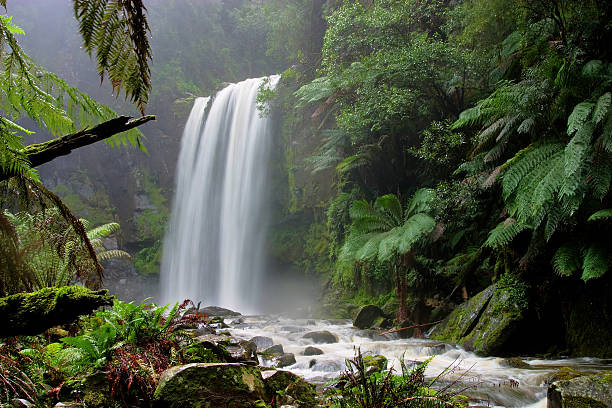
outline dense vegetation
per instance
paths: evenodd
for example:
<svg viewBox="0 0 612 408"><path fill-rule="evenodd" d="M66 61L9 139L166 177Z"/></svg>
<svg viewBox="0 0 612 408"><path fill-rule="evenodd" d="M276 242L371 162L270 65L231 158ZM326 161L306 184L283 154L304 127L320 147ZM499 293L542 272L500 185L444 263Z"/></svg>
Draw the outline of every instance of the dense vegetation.
<svg viewBox="0 0 612 408"><path fill-rule="evenodd" d="M289 185L285 207L289 224L296 213L310 220L305 229L320 225L327 231L314 240L302 239L298 245L306 245L305 257L311 260L322 257L316 247L328 247L333 266L321 270L301 258L295 263L324 274L331 269L332 299L341 293L343 300L328 310L345 310L346 303L374 302L392 308L399 306L399 319L409 316L415 322L435 320L449 306L499 280L515 282L515 295L522 305L545 321L551 309L563 309L578 299L597 298L593 319L600 320L609 306L597 290L609 285L612 245L610 238L610 185L612 174L612 127L609 49L604 44L611 40L610 7L596 2L558 1L455 1L400 1L328 3L321 55L285 71L277 100L284 117L283 136L313 146L313 138L320 144L303 163L294 162L298 149L289 146L285 152ZM301 197L296 195L295 177L309 178L317 183L333 174L333 189L310 190L302 181ZM425 186L431 193L421 209L412 204ZM563 330L571 330L567 312L554 330L563 338ZM296 168L308 165L313 175L304 177ZM327 224L319 215L322 210L327 213ZM550 301L557 291L562 300Z"/></svg>
<svg viewBox="0 0 612 408"><path fill-rule="evenodd" d="M55 289L76 283L98 290L104 279L102 261L128 253L106 248L102 239L117 232L121 220L139 274L156 276L159 270L177 142L176 137L194 96L212 94L225 83L284 70L279 88L260 92L259 99L278 120L273 173L275 222L270 231L268 252L277 267L323 281L319 314L349 317L360 304L377 303L400 324L426 324L443 318L459 303L495 283L524 318L523 327L540 341L519 343L509 352L610 356L612 264L612 63L610 56L612 6L593 0L402 0L352 1L347 0L185 1L153 2L145 14L140 1L125 2L73 0L71 9L57 8L53 19L36 3L0 0L0 6L24 18L23 23L3 14L0 19L0 290L3 307L13 307L34 291L45 296L32 310L60 304ZM174 308L116 303L113 308L38 337L15 337L0 343L0 399L18 396L43 405L64 397L103 405L104 393L85 394L86 383L105 371L114 404L150 405L162 371L173 365L226 359L196 345L184 329L207 323L203 315L186 313L187 303ZM95 150L81 156L91 168L62 173L62 168L37 171L31 158L49 145L28 143L77 134L76 130L116 119L116 113L95 98L122 112L158 111L161 124L150 130L149 159L113 150L117 168L103 167ZM397 377L378 372L369 376L359 355L349 367L349 385L327 402L333 406L415 406L431 398L435 404L460 404L454 396L432 395L423 380L423 366ZM144 148L142 134L134 130L106 140ZM71 20L50 35L40 23ZM87 300L98 293L73 288ZM117 198L129 193L139 205ZM127 101L108 97L123 91ZM130 184L115 176L129 174Z"/></svg>

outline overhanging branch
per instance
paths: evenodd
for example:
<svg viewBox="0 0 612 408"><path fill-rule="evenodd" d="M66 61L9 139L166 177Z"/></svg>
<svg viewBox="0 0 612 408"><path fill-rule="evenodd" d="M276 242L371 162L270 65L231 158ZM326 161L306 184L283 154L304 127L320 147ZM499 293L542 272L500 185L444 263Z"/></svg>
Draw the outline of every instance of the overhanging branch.
<svg viewBox="0 0 612 408"><path fill-rule="evenodd" d="M68 155L73 150L108 138L114 135L134 128L155 119L155 115L148 115L136 119L126 116L121 116L102 123L90 128L86 129L45 142L26 146L22 151L26 154L31 167L35 167L48 162L60 156ZM8 172L0 172L0 182L16 175Z"/></svg>

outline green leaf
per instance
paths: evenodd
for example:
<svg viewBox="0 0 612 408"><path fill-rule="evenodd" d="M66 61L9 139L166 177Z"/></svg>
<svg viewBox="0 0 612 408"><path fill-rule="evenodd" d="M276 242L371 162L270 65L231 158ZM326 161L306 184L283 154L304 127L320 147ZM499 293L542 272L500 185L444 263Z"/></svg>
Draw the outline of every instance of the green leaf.
<svg viewBox="0 0 612 408"><path fill-rule="evenodd" d="M555 253L551 261L555 272L561 276L569 276L580 268L580 252L575 244L566 244L558 249Z"/></svg>
<svg viewBox="0 0 612 408"><path fill-rule="evenodd" d="M571 136L575 133L574 132L581 128L588 119L595 105L594 103L588 102L582 102L575 106L572 112L568 118L567 125L567 134Z"/></svg>
<svg viewBox="0 0 612 408"><path fill-rule="evenodd" d="M612 92L607 92L599 98L594 110L593 117L596 123L600 123L606 116L612 103Z"/></svg>
<svg viewBox="0 0 612 408"><path fill-rule="evenodd" d="M511 218L509 218L498 224L494 229L490 231L489 236L484 245L489 247L496 248L508 245L518 234L528 228L527 226Z"/></svg>
<svg viewBox="0 0 612 408"><path fill-rule="evenodd" d="M599 278L607 271L610 260L611 262L610 253L601 245L597 243L590 246L586 251L582 267L583 271L582 276L582 280L586 282L591 279Z"/></svg>
<svg viewBox="0 0 612 408"><path fill-rule="evenodd" d="M609 209L603 209L596 212L591 215L588 219L588 221L597 221L601 220L612 219L612 208L607 208Z"/></svg>

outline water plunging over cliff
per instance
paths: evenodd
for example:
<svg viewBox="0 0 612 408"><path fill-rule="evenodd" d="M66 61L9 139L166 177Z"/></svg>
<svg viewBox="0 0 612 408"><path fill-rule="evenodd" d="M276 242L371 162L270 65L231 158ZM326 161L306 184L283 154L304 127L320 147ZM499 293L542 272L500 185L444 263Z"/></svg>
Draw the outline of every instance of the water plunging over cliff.
<svg viewBox="0 0 612 408"><path fill-rule="evenodd" d="M256 97L260 86L267 78L257 78L230 85L218 93L210 103L209 98L197 98L184 130L177 170L177 185L169 228L165 238L161 278L161 293L163 302L172 302L187 299L249 312L257 311L257 297L264 267L262 256L266 221L267 171L270 146L270 122L268 117L261 117L256 105ZM271 76L268 85L274 88L279 76Z"/></svg>

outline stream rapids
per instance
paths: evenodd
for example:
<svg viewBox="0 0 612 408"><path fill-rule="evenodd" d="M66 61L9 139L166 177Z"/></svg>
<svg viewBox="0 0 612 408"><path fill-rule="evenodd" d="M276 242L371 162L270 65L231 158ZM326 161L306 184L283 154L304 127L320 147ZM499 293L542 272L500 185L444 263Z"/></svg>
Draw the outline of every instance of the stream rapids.
<svg viewBox="0 0 612 408"><path fill-rule="evenodd" d="M299 375L323 388L325 384L345 371L345 361L354 357L357 347L363 354L382 355L389 359L388 368L393 368L395 373L401 373L400 359L410 362L422 362L431 358L426 371L426 377L433 379L443 373L433 386L454 382L452 389L471 398L471 405L490 407L546 407L547 380L559 367L570 367L585 372L594 372L612 369L612 361L592 358L580 358L556 360L545 360L526 357L522 359L530 368L514 368L504 365L504 359L496 357L480 357L455 345L427 339L402 339L396 334L379 335L377 331L356 329L350 320L336 320L295 319L272 315L261 315L229 318L224 319L232 336L242 340L249 340L256 336L264 336L272 339L273 343L282 345L285 353L294 353L297 363L282 369ZM304 334L313 331L329 331L338 337L338 343L322 344L313 344L312 340L303 338ZM311 345L323 350L323 355L303 356L304 349ZM260 364L265 366L271 364L260 357Z"/></svg>

